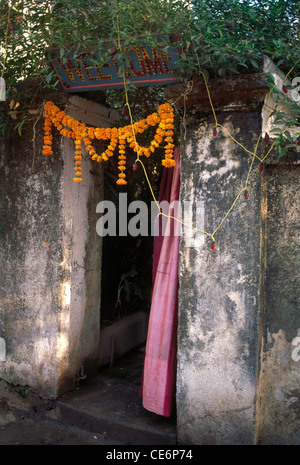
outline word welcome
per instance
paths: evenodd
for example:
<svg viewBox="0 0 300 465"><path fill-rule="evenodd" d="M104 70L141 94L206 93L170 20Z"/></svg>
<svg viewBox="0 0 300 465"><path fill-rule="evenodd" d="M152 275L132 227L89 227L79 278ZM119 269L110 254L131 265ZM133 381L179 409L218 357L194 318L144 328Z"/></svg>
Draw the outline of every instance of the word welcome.
<svg viewBox="0 0 300 465"><path fill-rule="evenodd" d="M91 50L82 50L75 55L73 50L62 57L59 49L51 49L50 53L52 60L51 62L58 76L63 89L70 92L79 91L99 90L105 88L118 88L124 86L124 80L122 72L119 75L120 63L115 57L116 51L112 52L108 61L101 66L96 64L99 59L99 52ZM162 49L152 49L146 45L142 45L139 47L135 46L128 50L124 48L128 55L129 64L125 69L125 77L133 82L136 86L155 85L164 85L169 83L180 82L176 76L174 66L178 59L178 53L176 48L171 46L167 48L166 54Z"/></svg>
<svg viewBox="0 0 300 465"><path fill-rule="evenodd" d="M96 224L96 231L99 236L125 236L129 235L134 237L139 236L180 236L184 234L187 240L187 247L192 247L197 246L204 241L204 201L174 201L170 203L167 201L156 202L152 201L150 207L143 201L131 201L128 206L127 197L127 193L119 193L119 200L117 206L111 201L105 200L97 204L96 208L96 212L102 214Z"/></svg>

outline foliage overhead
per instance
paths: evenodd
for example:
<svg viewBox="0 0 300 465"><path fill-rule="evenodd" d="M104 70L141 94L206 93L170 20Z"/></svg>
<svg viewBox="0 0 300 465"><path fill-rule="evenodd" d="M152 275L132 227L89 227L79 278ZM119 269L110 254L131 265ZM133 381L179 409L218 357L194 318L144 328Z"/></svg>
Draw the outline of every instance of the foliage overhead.
<svg viewBox="0 0 300 465"><path fill-rule="evenodd" d="M157 45L157 37L163 40L163 48L175 40L181 54L176 70L183 80L188 80L199 73L199 65L207 77L216 75L223 76L259 67L259 60L263 53L269 56L285 74L291 70L289 78L300 76L299 26L300 4L298 0L104 0L53 0L49 2L42 0L11 0L0 2L0 32L1 74L6 80L8 102L20 100L17 90L17 83L28 79L35 80L45 87L56 87L58 83L57 78L49 62L48 47L60 48L61 58L69 50L77 50L90 46L99 51L99 65L105 63L113 50L118 50L115 58L124 64L120 68L120 73L129 62L123 49L146 41L150 45ZM34 86L34 92L38 92L40 86Z"/></svg>

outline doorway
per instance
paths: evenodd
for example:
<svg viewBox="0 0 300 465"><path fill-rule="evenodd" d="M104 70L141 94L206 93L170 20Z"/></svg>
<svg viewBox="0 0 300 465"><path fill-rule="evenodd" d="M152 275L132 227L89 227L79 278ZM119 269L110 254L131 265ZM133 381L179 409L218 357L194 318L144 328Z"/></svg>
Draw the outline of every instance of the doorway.
<svg viewBox="0 0 300 465"><path fill-rule="evenodd" d="M132 171L132 165L135 159L134 151L128 155L128 171L127 175L128 183L125 188L116 185L116 161L111 160L105 168L104 179L104 199L114 203L117 220L116 236L103 236L100 323L100 367L107 365L112 367L116 359L137 347L145 345L147 334L147 329L151 303L153 247L154 239L151 230L151 204L152 198L141 167L136 171ZM134 201L141 201L148 210L148 234L133 236L128 233L124 235L119 235L119 217L121 208L127 208ZM159 154L147 163L147 170L152 181L154 193L158 197L162 169ZM128 213L127 222L135 215Z"/></svg>

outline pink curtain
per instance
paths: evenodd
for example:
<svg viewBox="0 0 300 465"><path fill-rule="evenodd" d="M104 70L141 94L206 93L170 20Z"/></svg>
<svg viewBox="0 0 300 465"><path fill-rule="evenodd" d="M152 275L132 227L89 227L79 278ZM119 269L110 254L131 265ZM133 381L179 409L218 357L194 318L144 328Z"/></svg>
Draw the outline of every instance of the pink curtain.
<svg viewBox="0 0 300 465"><path fill-rule="evenodd" d="M178 267L179 245L180 238L178 233L179 223L174 220L159 216L160 234L155 236L154 243L153 270L153 285L151 306L147 339L142 384L140 394L142 395L144 408L157 414L168 417L172 415L175 405L175 393L177 349ZM175 147L174 156L176 163L174 168L164 169L160 190L159 201L166 200L170 203L179 199L180 187L180 149ZM171 231L171 235L164 235L161 230L164 221L168 222L167 231ZM171 213L175 217L179 212Z"/></svg>

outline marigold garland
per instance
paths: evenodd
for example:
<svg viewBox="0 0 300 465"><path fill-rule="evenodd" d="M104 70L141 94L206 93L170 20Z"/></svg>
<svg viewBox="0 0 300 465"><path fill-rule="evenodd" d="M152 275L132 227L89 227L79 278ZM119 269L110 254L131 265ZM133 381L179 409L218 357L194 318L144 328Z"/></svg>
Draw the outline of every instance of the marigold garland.
<svg viewBox="0 0 300 465"><path fill-rule="evenodd" d="M82 141L92 160L99 162L108 160L114 153L117 146L118 148L118 169L119 171L117 185L126 185L126 143L136 152L138 157L142 155L148 157L159 147L164 143L165 158L162 161L162 165L168 168L175 166L175 160L173 159L174 145L173 143L174 113L172 106L168 103L160 105L158 111L148 116L147 118L121 128L100 128L88 127L82 123L67 115L56 106L52 101L48 101L45 105L44 139L43 152L44 155L53 155L52 144L53 137L51 133L52 126L56 127L60 134L69 138L74 139L75 145L75 173L74 182L82 182L81 166L82 162ZM144 132L150 126L157 126L156 132L154 138L148 147L143 147L138 144L136 140L136 135ZM109 141L107 148L101 155L98 155L91 142L95 139Z"/></svg>

